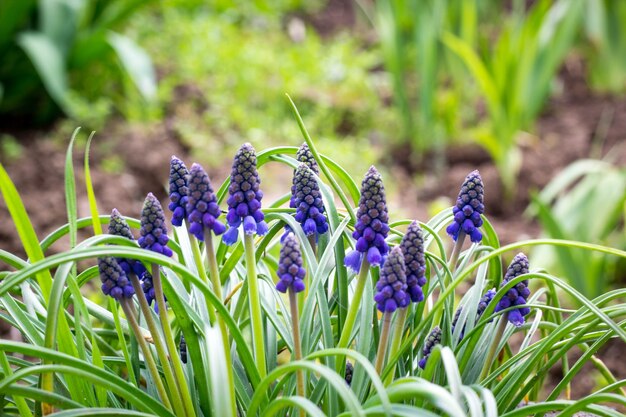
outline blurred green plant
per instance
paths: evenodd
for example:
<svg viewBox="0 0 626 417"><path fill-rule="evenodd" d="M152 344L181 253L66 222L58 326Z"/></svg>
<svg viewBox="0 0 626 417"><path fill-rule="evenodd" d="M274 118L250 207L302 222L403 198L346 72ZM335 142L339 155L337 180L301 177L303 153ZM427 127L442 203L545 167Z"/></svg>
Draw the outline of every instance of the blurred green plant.
<svg viewBox="0 0 626 417"><path fill-rule="evenodd" d="M130 93L127 86L130 82L143 98L152 99L156 93L156 76L150 57L130 38L113 30L124 26L147 2L138 0L47 0L41 1L26 0L22 1L3 1L0 5L0 69L0 114L10 117L32 118L34 122L47 122L62 112L66 115L78 118L88 113L83 110L95 101L102 112L102 95L119 108L125 97L118 96L121 90L126 97Z"/></svg>
<svg viewBox="0 0 626 417"><path fill-rule="evenodd" d="M624 226L624 220L626 213L626 169L603 161L593 160L581 160L570 165L548 184L541 193L533 197L530 210L540 221L544 231L549 237L559 239L574 239L579 241L609 245L616 248L626 248L626 236ZM565 247L556 247L549 250L536 251L537 262L568 277L572 285L588 297L593 298L609 292L616 278L625 273L623 261L618 258L598 253L587 253L575 248Z"/></svg>
<svg viewBox="0 0 626 417"><path fill-rule="evenodd" d="M588 75L591 86L598 91L619 94L626 93L626 31L625 27L626 17L626 2L611 0L586 0L586 6L585 31L588 42L586 53L586 57L588 68Z"/></svg>
<svg viewBox="0 0 626 417"><path fill-rule="evenodd" d="M442 38L446 46L463 60L479 87L488 115L482 126L475 131L474 137L490 154L500 173L503 184L509 195L513 193L515 186L515 179L521 164L521 155L517 146L518 135L525 130L531 129L551 92L555 77L576 36L584 8L584 0L539 0L526 10L526 1L513 1L513 11L507 16L501 16L502 24L496 39L490 34L483 34L478 48L474 48L470 42L450 32L443 33Z"/></svg>

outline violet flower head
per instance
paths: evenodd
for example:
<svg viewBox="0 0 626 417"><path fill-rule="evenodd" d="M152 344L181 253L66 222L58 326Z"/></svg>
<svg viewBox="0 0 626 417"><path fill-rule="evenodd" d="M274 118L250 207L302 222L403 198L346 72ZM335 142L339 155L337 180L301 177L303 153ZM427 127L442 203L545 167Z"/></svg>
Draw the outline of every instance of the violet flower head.
<svg viewBox="0 0 626 417"><path fill-rule="evenodd" d="M186 208L188 215L187 219L190 225L189 230L197 239L203 241L205 229L213 231L216 235L220 235L224 233L226 229L225 225L221 222L217 220L221 213L217 202L217 198L210 183L209 176L199 164L194 163L191 168L189 176L188 189L188 198Z"/></svg>
<svg viewBox="0 0 626 417"><path fill-rule="evenodd" d="M525 305L530 294L528 286L529 283L527 279L518 283L505 294L499 301L494 312L498 312L513 306ZM529 262L527 257L522 253L518 253L514 258L507 270L503 281L502 286L511 280L521 275L529 273ZM518 327L524 324L524 317L530 313L530 307L523 307L511 310L506 313L509 322Z"/></svg>
<svg viewBox="0 0 626 417"><path fill-rule="evenodd" d="M188 360L187 351L187 345L185 340L184 335L181 334L179 345L180 356L182 363L187 364Z"/></svg>
<svg viewBox="0 0 626 417"><path fill-rule="evenodd" d="M172 251L166 246L169 240L167 233L165 218L161 205L157 198L150 192L145 199L141 215L141 224L140 233L141 237L138 240L139 246L145 249L160 253L168 257L172 256Z"/></svg>
<svg viewBox="0 0 626 417"><path fill-rule="evenodd" d="M262 192L259 188L260 180L257 170L257 159L255 151L251 144L245 143L236 153L232 167L227 203L229 208L226 218L229 228L223 236L223 240L228 246L236 243L239 237L239 227L242 223L245 235L263 235L267 233L268 227L261 209Z"/></svg>
<svg viewBox="0 0 626 417"><path fill-rule="evenodd" d="M481 216L484 211L484 189L482 180L479 173L476 169L466 177L461 189L455 205L453 208L454 220L452 224L448 226L446 230L449 235L456 241L461 231L468 235L472 242L476 243L482 241L482 234L479 229L483 223Z"/></svg>
<svg viewBox="0 0 626 417"><path fill-rule="evenodd" d="M168 207L173 213L171 221L173 226L181 226L186 216L186 207L188 199L188 191L189 172L183 161L173 155L170 162L169 193L170 203Z"/></svg>
<svg viewBox="0 0 626 417"><path fill-rule="evenodd" d="M384 186L380 174L373 165L368 171L362 183L361 194L357 216L357 220L353 236L357 241L354 250L348 253L344 260L344 264L355 272L359 271L364 255L371 266L378 266L382 264L389 250L388 246L385 240L389 232L387 207Z"/></svg>
<svg viewBox="0 0 626 417"><path fill-rule="evenodd" d="M147 301L148 305L152 305L152 303L155 299L155 291L153 283L153 278L150 272L149 273L146 269L141 276L141 285L142 289Z"/></svg>
<svg viewBox="0 0 626 417"><path fill-rule="evenodd" d="M352 363L348 361L346 361L346 366L344 378L348 386L351 386L352 378L353 380L354 367Z"/></svg>
<svg viewBox="0 0 626 417"><path fill-rule="evenodd" d="M131 298L135 293L131 283L121 267L113 257L104 257L98 259L98 266L102 283L101 288L104 294L109 296L119 301L125 298Z"/></svg>
<svg viewBox="0 0 626 417"><path fill-rule="evenodd" d="M412 302L419 302L423 301L424 297L422 289L427 282L425 275L426 267L424 251L424 241L423 232L417 221L413 221L409 226L400 244L404 258L406 269L408 291Z"/></svg>
<svg viewBox="0 0 626 417"><path fill-rule="evenodd" d="M430 333L427 338L422 351L423 356L418 363L418 365L421 369L425 368L427 361L432 351L436 345L441 343L441 339L442 333L440 327L436 326Z"/></svg>
<svg viewBox="0 0 626 417"><path fill-rule="evenodd" d="M401 248L397 246L393 248L384 263L380 272L380 278L376 285L376 292L374 299L377 304L377 308L384 313L392 313L398 308L406 308L409 304L411 300L407 288L407 279L404 258Z"/></svg>
<svg viewBox="0 0 626 417"><path fill-rule="evenodd" d="M319 167L310 149L306 143L303 143L298 150L296 154L296 159L300 162L305 164L317 175L319 175Z"/></svg>
<svg viewBox="0 0 626 417"><path fill-rule="evenodd" d="M300 223L304 231L307 236L315 235L316 239L321 234L328 232L328 226L321 194L319 187L312 170L306 164L302 163L297 168L294 175L292 191L296 191L293 195L293 199L296 209L295 219Z"/></svg>
<svg viewBox="0 0 626 417"><path fill-rule="evenodd" d="M283 239L277 272L279 279L276 285L276 289L280 292L285 293L290 288L296 293L303 291L305 287L304 279L306 272L302 265L303 265L302 257L299 244L294 234L290 233Z"/></svg>
<svg viewBox="0 0 626 417"><path fill-rule="evenodd" d="M112 211L108 228L108 233L112 235L124 237L132 241L135 240L129 225L121 215L118 210L114 208ZM146 269L140 261L132 259L120 258L115 259L126 275L127 274L134 273L139 277Z"/></svg>

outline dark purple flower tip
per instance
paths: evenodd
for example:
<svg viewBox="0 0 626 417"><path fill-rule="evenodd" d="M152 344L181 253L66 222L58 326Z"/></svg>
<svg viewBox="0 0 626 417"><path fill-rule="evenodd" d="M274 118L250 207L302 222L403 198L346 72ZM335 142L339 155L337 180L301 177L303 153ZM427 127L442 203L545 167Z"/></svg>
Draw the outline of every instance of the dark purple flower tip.
<svg viewBox="0 0 626 417"><path fill-rule="evenodd" d="M379 280L376 285L377 292L374 297L378 308L381 312L392 312L399 308L406 308L410 302L410 297L407 291L407 281L405 264L402 249L398 246L391 250L381 269Z"/></svg>
<svg viewBox="0 0 626 417"><path fill-rule="evenodd" d="M317 175L319 175L319 167L310 149L306 143L303 143L298 150L296 154L296 158L299 162L303 163Z"/></svg>
<svg viewBox="0 0 626 417"><path fill-rule="evenodd" d="M420 360L418 364L420 368L424 369L427 361L433 349L436 345L441 343L441 338L442 332L440 328L437 326L432 330L427 338L426 342L424 344L422 352L423 356L421 360Z"/></svg>
<svg viewBox="0 0 626 417"><path fill-rule="evenodd" d="M284 239L282 243L277 273L279 280L276 286L277 291L285 293L290 288L297 293L302 291L306 288L303 279L306 272L304 268L299 244L294 234L290 232Z"/></svg>
<svg viewBox="0 0 626 417"><path fill-rule="evenodd" d="M167 233L167 229L165 221L165 217L160 203L152 193L149 193L145 200L141 215L141 220L140 237L138 241L140 247L149 250L160 253L166 256L172 256L172 251L166 246L169 240Z"/></svg>
<svg viewBox="0 0 626 417"><path fill-rule="evenodd" d="M112 235L120 236L128 239L134 242L134 237L128 224L116 208L115 207L112 211L108 228L108 233ZM145 268L141 262L133 259L120 258L116 258L117 262L126 274L134 273L138 276L141 276Z"/></svg>
<svg viewBox="0 0 626 417"><path fill-rule="evenodd" d="M360 269L363 259L363 254L357 250L352 250L345 256L344 261L344 265L354 272L354 273L358 273Z"/></svg>
<svg viewBox="0 0 626 417"><path fill-rule="evenodd" d="M454 219L452 224L447 227L446 231L452 237L455 242L458 238L459 234L462 231L469 236L472 242L476 243L482 241L482 234L479 229L483 223L480 216L484 211L484 189L482 179L478 171L476 170L467 175L461 189L456 204L453 209Z"/></svg>
<svg viewBox="0 0 626 417"><path fill-rule="evenodd" d="M134 294L134 290L128 278L123 270L113 257L104 257L98 259L98 266L102 283L101 288L104 294L118 300L125 298L131 298Z"/></svg>
<svg viewBox="0 0 626 417"><path fill-rule="evenodd" d="M237 242L238 237L238 233L229 231L239 227L243 221L244 224L244 232L250 235L255 234L263 234L267 232L267 226L264 222L264 216L261 210L261 202L263 194L259 189L260 181L257 169L257 158L254 148L249 143L245 143L238 151L235 156L232 166L229 189L229 197L227 201L229 209L228 213L226 217L229 227L223 238L224 243L231 245ZM249 223L254 221L254 227Z"/></svg>
<svg viewBox="0 0 626 417"><path fill-rule="evenodd" d="M292 198L289 204L296 209L295 219L300 223L304 231L307 236L315 235L317 240L319 234L325 233L328 229L327 220L324 214L325 211L319 186L315 177L314 173L305 163L301 163L294 172L294 176L292 184Z"/></svg>
<svg viewBox="0 0 626 417"><path fill-rule="evenodd" d="M221 235L225 230L225 226L217 219L221 214L214 191L211 185L210 180L208 175L201 165L194 163L189 173L188 190L188 198L185 211L189 214L187 219L190 225L189 231L199 240L203 241L205 229L213 231L217 235Z"/></svg>
<svg viewBox="0 0 626 417"><path fill-rule="evenodd" d="M180 357L182 363L187 364L188 360L187 349L187 345L185 340L184 335L181 334L179 345Z"/></svg>
<svg viewBox="0 0 626 417"><path fill-rule="evenodd" d="M181 226L186 214L186 207L188 196L188 190L189 172L183 161L173 155L170 162L169 193L170 203L168 207L173 213L172 219L171 221L174 226Z"/></svg>
<svg viewBox="0 0 626 417"><path fill-rule="evenodd" d="M528 280L523 280L514 287L510 289L504 297L496 304L495 313L513 306L524 306L526 303L530 294L528 286ZM520 253L516 255L506 271L505 276L502 282L502 287L511 280L521 275L529 273L529 261L525 254ZM524 316L530 313L530 307L521 307L507 312L507 317L510 323L518 327L524 324Z"/></svg>
<svg viewBox="0 0 626 417"><path fill-rule="evenodd" d="M351 362L347 361L346 362L346 367L345 374L344 378L348 386L351 386L352 379L353 377L354 367Z"/></svg>
<svg viewBox="0 0 626 417"><path fill-rule="evenodd" d="M423 232L417 221L413 221L409 226L400 244L406 265L408 291L411 297L411 302L421 302L424 298L422 288L426 283L425 275L426 267L424 249L424 241Z"/></svg>
<svg viewBox="0 0 626 417"><path fill-rule="evenodd" d="M369 264L376 266L381 264L390 250L385 240L389 231L388 222L388 216L384 186L380 174L373 165L368 171L362 183L361 194L357 215L357 219L353 236L357 241L356 248L357 251L367 255Z"/></svg>

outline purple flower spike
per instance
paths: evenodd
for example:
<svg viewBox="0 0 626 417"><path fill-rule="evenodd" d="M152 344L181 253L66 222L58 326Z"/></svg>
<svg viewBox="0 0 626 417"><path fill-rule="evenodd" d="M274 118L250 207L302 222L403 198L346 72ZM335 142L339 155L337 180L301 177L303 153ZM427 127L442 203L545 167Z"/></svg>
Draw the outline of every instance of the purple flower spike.
<svg viewBox="0 0 626 417"><path fill-rule="evenodd" d="M426 282L425 272L426 268L424 252L424 239L422 230L415 220L409 226L400 244L404 257L406 267L408 291L412 302L419 302L423 301L424 297L422 289Z"/></svg>
<svg viewBox="0 0 626 417"><path fill-rule="evenodd" d="M114 208L112 211L108 228L108 233L112 235L124 237L132 241L135 240L130 228L130 227L121 215L118 210ZM139 276L145 271L145 268L141 262L133 259L120 258L116 258L116 260L119 265L126 274L130 274L131 272Z"/></svg>
<svg viewBox="0 0 626 417"><path fill-rule="evenodd" d="M355 228L353 235L357 242L354 251L349 252L345 257L344 264L355 272L359 271L364 254L371 266L379 266L384 260L389 250L388 246L385 240L389 232L387 207L384 186L380 174L373 165L368 171L362 183L361 194Z"/></svg>
<svg viewBox="0 0 626 417"><path fill-rule="evenodd" d="M421 369L424 369L427 361L432 351L436 345L441 343L441 339L442 331L437 325L430 333L424 345L422 352L423 356L421 360L420 360L418 364Z"/></svg>
<svg viewBox="0 0 626 417"><path fill-rule="evenodd" d="M315 236L317 241L318 236L327 232L328 228L327 220L324 214L324 207L321 193L313 172L305 163L301 163L295 171L293 180L291 205L296 208L296 212L295 219L301 224L304 231L307 236ZM283 238L292 231L286 226L286 232Z"/></svg>
<svg viewBox="0 0 626 417"><path fill-rule="evenodd" d="M282 244L277 272L279 280L275 288L280 292L284 293L290 288L296 293L303 291L305 287L304 279L306 272L303 266L302 256L300 250L299 244L293 233L289 233L283 240Z"/></svg>
<svg viewBox="0 0 626 417"><path fill-rule="evenodd" d="M251 235L255 234L260 235L267 233L268 227L264 219L264 215L261 209L262 192L259 188L260 180L257 170L257 159L255 151L251 144L245 143L236 153L232 167L229 189L229 197L227 201L229 209L226 217L229 227L223 237L224 244L231 245L236 243L239 235L238 228L243 221L245 234Z"/></svg>
<svg viewBox="0 0 626 417"><path fill-rule="evenodd" d="M483 223L481 216L484 211L484 189L482 180L479 173L476 169L466 177L461 189L455 205L453 208L454 220L452 224L446 229L447 233L456 241L461 231L468 235L472 242L476 243L482 241L482 234L479 229Z"/></svg>
<svg viewBox="0 0 626 417"><path fill-rule="evenodd" d="M172 256L172 251L166 246L169 240L165 221L165 217L160 203L156 197L150 192L145 199L141 215L141 225L140 232L141 236L138 240L139 246L145 249L160 253L166 256Z"/></svg>
<svg viewBox="0 0 626 417"><path fill-rule="evenodd" d="M186 216L186 210L188 198L188 191L189 172L183 161L172 155L170 164L169 193L170 203L168 207L173 213L172 219L171 221L173 226L181 226L183 221Z"/></svg>
<svg viewBox="0 0 626 417"><path fill-rule="evenodd" d="M145 295L148 305L151 305L155 298L155 290L153 284L153 277L148 271L144 271L141 277L141 283L142 289Z"/></svg>
<svg viewBox="0 0 626 417"><path fill-rule="evenodd" d="M394 247L385 261L380 273L380 278L376 285L376 292L374 299L377 304L378 311L392 313L398 308L406 308L410 302L410 296L407 291L407 279L404 258L401 247Z"/></svg>
<svg viewBox="0 0 626 417"><path fill-rule="evenodd" d="M186 207L186 211L188 215L187 219L190 225L189 231L199 240L203 241L205 229L212 230L216 235L220 235L224 233L226 229L223 223L217 220L221 213L208 175L202 167L198 164L194 163L191 168L189 176L188 189L188 201Z"/></svg>
<svg viewBox="0 0 626 417"><path fill-rule="evenodd" d="M530 294L528 286L529 283L527 279L520 282L510 289L504 297L496 304L495 312L501 311L512 306L525 305ZM502 285L503 286L512 279L529 272L529 262L527 257L522 253L518 253L514 258L507 270ZM523 307L506 312L509 322L518 327L524 324L524 317L530 313L530 307Z"/></svg>
<svg viewBox="0 0 626 417"><path fill-rule="evenodd" d="M130 281L121 267L113 257L104 257L98 259L98 266L102 283L101 288L104 294L113 298L119 301L125 298L130 299L135 293Z"/></svg>

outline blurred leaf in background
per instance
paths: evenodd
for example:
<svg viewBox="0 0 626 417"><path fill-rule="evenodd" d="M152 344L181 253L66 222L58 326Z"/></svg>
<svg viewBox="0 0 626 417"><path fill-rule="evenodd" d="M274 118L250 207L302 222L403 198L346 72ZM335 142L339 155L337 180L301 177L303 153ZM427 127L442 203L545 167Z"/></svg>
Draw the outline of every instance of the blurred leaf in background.
<svg viewBox="0 0 626 417"><path fill-rule="evenodd" d="M135 0L44 0L38 2L26 0L22 1L3 1L0 6L0 54L3 58L0 68L0 84L2 92L0 99L0 114L3 118L24 119L36 124L49 122L61 113L74 118L80 118L80 107L105 98L120 110L125 97L118 94L125 82L131 82L144 100L153 100L156 90L156 74L150 58L132 39L114 31L123 27L138 10L150 2Z"/></svg>

